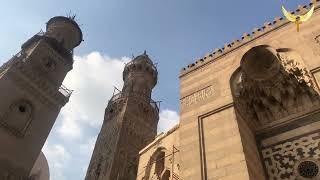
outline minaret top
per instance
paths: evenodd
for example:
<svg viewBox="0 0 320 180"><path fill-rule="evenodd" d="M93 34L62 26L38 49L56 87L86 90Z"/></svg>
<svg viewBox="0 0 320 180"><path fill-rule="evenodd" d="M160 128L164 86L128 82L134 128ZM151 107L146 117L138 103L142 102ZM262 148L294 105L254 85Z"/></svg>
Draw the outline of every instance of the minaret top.
<svg viewBox="0 0 320 180"><path fill-rule="evenodd" d="M151 59L149 57L146 51L144 51L144 53L136 57L132 60L132 63L138 64L147 63L151 65L153 65L153 63Z"/></svg>
<svg viewBox="0 0 320 180"><path fill-rule="evenodd" d="M135 77L136 80L139 79L138 76L142 76L144 78L140 78L142 79L148 83L150 83L152 88L156 85L157 81L157 76L158 74L156 66L154 65L152 61L147 54L145 50L144 53L134 58L133 60L126 64L126 65L123 72L123 80L126 81L130 75L131 73L131 75L135 74L135 75L131 77Z"/></svg>
<svg viewBox="0 0 320 180"><path fill-rule="evenodd" d="M71 50L76 47L82 42L83 38L82 32L79 26L74 19L74 17L57 16L52 18L47 22L46 29L46 36L53 38L59 42L60 43L62 43L64 48L68 50Z"/></svg>

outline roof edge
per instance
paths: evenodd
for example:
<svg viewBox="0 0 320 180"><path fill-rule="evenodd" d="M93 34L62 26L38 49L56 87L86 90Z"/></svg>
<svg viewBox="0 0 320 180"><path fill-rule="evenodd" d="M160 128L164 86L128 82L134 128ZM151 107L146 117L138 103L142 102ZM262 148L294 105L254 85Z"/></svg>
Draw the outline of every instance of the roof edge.
<svg viewBox="0 0 320 180"><path fill-rule="evenodd" d="M212 62L233 51L261 37L290 23L287 19L278 16L278 17L273 18L275 19L271 22L265 22L263 26L260 28L254 28L252 32L250 33L243 33L243 35L240 39L236 39L229 43L226 43L222 48L218 48L213 51L214 52L208 53L202 58L198 59L193 63L192 63L181 69L179 77L180 78L205 65ZM290 12L293 14L300 12L307 12L309 7L310 7L315 4L315 11L318 11L320 7L320 0L315 0L317 4L310 3L307 5L301 6L300 4L298 7L294 12Z"/></svg>
<svg viewBox="0 0 320 180"><path fill-rule="evenodd" d="M143 154L144 153L148 150L154 145L160 141L174 132L180 127L180 123L179 123L173 127L166 132L162 132L155 137L155 139L141 150L139 151L139 155Z"/></svg>

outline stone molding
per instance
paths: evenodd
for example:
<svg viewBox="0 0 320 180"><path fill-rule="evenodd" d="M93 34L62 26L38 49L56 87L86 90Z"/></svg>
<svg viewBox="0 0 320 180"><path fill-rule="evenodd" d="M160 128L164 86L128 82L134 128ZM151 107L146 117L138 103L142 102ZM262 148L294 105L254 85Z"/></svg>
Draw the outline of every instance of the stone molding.
<svg viewBox="0 0 320 180"><path fill-rule="evenodd" d="M198 117L197 126L198 124L199 145L200 157L201 179L208 179L207 171L208 171L207 165L206 154L207 154L206 151L205 146L206 142L204 136L204 130L203 121L205 118L215 114L221 112L230 108L234 108L234 103L228 103L211 111L199 116Z"/></svg>
<svg viewBox="0 0 320 180"><path fill-rule="evenodd" d="M26 89L30 89L33 83L34 87L33 88L33 90L37 90L30 93L36 93L38 97L42 93L43 97L39 99L45 99L52 104L55 104L55 106L61 107L65 105L68 102L69 98L65 96L60 92L59 91L57 86L50 83L44 79L40 77L31 70L24 67L23 62L17 62L16 65L9 69L10 75L14 79L20 83L16 83L18 84L24 84L23 88Z"/></svg>

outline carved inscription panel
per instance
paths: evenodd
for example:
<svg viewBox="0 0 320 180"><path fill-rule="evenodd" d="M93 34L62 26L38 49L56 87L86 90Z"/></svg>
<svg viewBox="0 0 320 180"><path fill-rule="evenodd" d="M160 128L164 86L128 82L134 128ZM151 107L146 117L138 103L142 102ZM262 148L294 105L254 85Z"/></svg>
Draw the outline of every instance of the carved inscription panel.
<svg viewBox="0 0 320 180"><path fill-rule="evenodd" d="M291 180L299 179L312 178L318 179L320 176L319 172L320 146L320 131L293 138L275 145L262 149L262 157L268 179Z"/></svg>
<svg viewBox="0 0 320 180"><path fill-rule="evenodd" d="M212 96L213 96L214 92L213 87L212 85L205 88L191 94L181 99L181 105L185 107L187 107L198 103Z"/></svg>

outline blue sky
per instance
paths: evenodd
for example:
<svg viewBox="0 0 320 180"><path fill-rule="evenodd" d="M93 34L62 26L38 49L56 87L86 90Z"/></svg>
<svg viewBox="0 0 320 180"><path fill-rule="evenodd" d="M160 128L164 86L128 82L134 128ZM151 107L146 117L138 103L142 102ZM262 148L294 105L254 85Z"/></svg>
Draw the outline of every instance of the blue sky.
<svg viewBox="0 0 320 180"><path fill-rule="evenodd" d="M220 47L234 39L239 39L244 32L251 32L253 28L262 26L265 21L272 21L274 17L281 15L281 4L284 3L291 11L299 4L305 4L311 2L307 0L245 0L239 1L195 0L56 0L27 1L11 0L0 3L0 18L2 25L0 29L0 59L2 63L19 51L21 44L33 35L45 27L45 23L53 16L60 15L77 14L76 18L83 32L84 42L75 51L76 59L73 71L68 74L65 84L75 91L69 103L61 112L49 137L44 150L48 159L52 180L74 180L83 179L86 166L91 155L91 149L102 122L104 107L111 96L113 85L122 86L121 73L124 63L129 61L129 57L147 51L154 62L158 63L159 81L153 93L154 99L162 101L161 108L161 130L166 130L178 120L179 108L179 83L178 76L181 68L201 57L208 52Z"/></svg>

